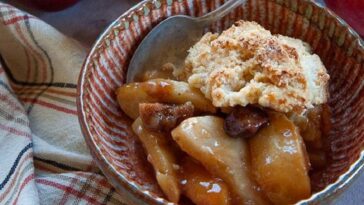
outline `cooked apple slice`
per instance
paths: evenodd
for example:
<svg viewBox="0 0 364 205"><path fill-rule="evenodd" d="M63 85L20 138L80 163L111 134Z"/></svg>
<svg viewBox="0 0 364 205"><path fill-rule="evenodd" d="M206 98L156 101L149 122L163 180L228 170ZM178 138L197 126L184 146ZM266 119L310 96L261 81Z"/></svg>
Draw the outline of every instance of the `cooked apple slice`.
<svg viewBox="0 0 364 205"><path fill-rule="evenodd" d="M195 117L184 120L179 126L172 131L172 136L182 150L201 163L209 172L223 180L228 185L229 189L233 195L232 197L235 204L266 204L266 202L259 191L257 191L256 186L251 179L249 159L249 151L246 142L241 138L233 138L226 135L223 128L224 120L221 118L213 116L205 116L203 117Z"/></svg>
<svg viewBox="0 0 364 205"><path fill-rule="evenodd" d="M319 150L324 147L324 143L330 129L331 124L330 119L330 108L325 104L321 105L318 105L313 108L307 110L306 115L302 115L292 114L289 115L289 119L293 121L296 126L300 129L300 133L308 149L314 149Z"/></svg>
<svg viewBox="0 0 364 205"><path fill-rule="evenodd" d="M179 179L177 173L176 166L177 168L176 160L173 152L173 148L169 145L168 141L164 135L160 133L152 132L144 128L140 118L136 119L132 126L133 130L138 136L142 143L145 149L148 156L148 160L152 165L154 169L156 174L156 178L159 185L164 193L171 202L178 202L179 200L181 191L179 187Z"/></svg>
<svg viewBox="0 0 364 205"><path fill-rule="evenodd" d="M201 165L189 157L185 158L181 165L181 179L182 189L183 193L197 205L230 205L230 200L229 191L227 185L221 179L214 177Z"/></svg>
<svg viewBox="0 0 364 205"><path fill-rule="evenodd" d="M133 119L136 119L139 115L139 103L149 103L158 102L162 103L183 104L190 101L194 105L197 110L205 112L215 112L216 108L212 105L210 101L204 97L204 96L198 89L192 88L185 82L171 80L161 79L155 79L144 82L138 83L132 83L124 85L117 89L116 93L118 102L121 108L127 115Z"/></svg>
<svg viewBox="0 0 364 205"><path fill-rule="evenodd" d="M271 112L269 116L270 121L269 125L259 131L256 136L255 136L249 140L250 149L251 153L252 169L257 182L271 201L275 204L283 205L286 204L292 204L302 199L309 197L311 192L310 187L310 180L308 174L309 167L307 153L298 129L285 115Z"/></svg>

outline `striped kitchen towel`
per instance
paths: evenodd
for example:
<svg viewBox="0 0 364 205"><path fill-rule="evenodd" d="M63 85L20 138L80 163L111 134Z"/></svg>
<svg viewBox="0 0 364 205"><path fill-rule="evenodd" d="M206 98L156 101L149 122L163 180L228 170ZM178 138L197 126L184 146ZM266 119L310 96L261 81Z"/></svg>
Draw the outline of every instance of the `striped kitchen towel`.
<svg viewBox="0 0 364 205"><path fill-rule="evenodd" d="M0 3L0 204L122 204L120 197L110 185L94 164L88 150L81 133L77 117L76 102L76 85L79 72L85 56L85 49L75 41L65 36L50 26L35 17L14 8L4 3Z"/></svg>

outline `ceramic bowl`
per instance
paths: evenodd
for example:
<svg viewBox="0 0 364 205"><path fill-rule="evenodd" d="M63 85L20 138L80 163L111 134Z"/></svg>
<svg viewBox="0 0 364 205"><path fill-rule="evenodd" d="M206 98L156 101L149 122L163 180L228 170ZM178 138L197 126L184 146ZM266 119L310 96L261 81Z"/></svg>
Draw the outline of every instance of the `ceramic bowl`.
<svg viewBox="0 0 364 205"><path fill-rule="evenodd" d="M116 101L115 90L125 82L128 63L141 40L157 23L172 15L183 14L193 16L200 16L223 4L224 0L147 0L141 2L126 12L113 22L100 37L89 54L85 62L80 75L78 87L79 94L78 103L79 119L85 139L96 162L107 178L116 188L128 204L168 204L166 200L156 184L151 167L146 161L142 152L142 148L130 128L131 121L120 109ZM329 104L332 110L332 128L329 135L329 164L326 169L314 175L312 180L315 193L310 198L299 202L298 204L326 204L338 195L360 171L363 166L364 158L363 150L364 138L364 47L361 39L347 24L328 10L308 0L250 0L243 6L238 8L218 22L212 25L210 29L217 32L227 28L234 22L240 19L256 21L273 33L277 33L301 39L310 44L314 52L320 56L326 67L331 77L329 90L330 94Z"/></svg>

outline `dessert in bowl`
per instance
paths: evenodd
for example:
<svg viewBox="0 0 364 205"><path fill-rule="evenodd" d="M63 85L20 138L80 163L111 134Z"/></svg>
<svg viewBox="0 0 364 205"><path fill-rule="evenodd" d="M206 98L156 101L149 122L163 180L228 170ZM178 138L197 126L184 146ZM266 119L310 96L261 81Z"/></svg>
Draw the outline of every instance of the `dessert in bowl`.
<svg viewBox="0 0 364 205"><path fill-rule="evenodd" d="M217 164L210 160L206 160L196 147L193 142L203 143L203 138L193 139L199 135L186 135L194 131L215 128L211 131L221 138L222 142L235 149L224 149L234 156L234 150L249 150L256 172L266 173L267 168L258 163L268 155L265 144L274 143L274 135L268 134L272 125L286 124L291 130L291 136L299 154L294 160L300 168L302 180L296 179L301 187L306 187L295 200L304 199L300 203L317 203L331 196L357 172L363 164L359 156L363 141L361 122L362 99L360 83L361 79L363 49L358 37L325 10L307 1L302 1L298 4L279 1L251 1L211 27L212 32L220 32L229 28L232 24L241 19L257 22L267 29L246 21L234 27L237 33L241 27L245 34L252 24L252 30L258 30L259 36L265 35L256 52L249 56L240 56L241 61L225 60L239 64L245 64L236 70L233 64L227 73L219 68L223 65L230 66L222 61L223 53L228 52L233 56L235 49L226 48L220 52L207 52L212 56L200 55L202 49L213 49L214 44L219 45L225 42L230 46L235 38L233 32L218 35L208 34L190 50L183 72L175 72L174 79L158 79L131 85L135 90L122 95L119 88L129 87L123 84L128 61L139 41L153 25L169 15L181 13L192 15L201 15L217 6L213 1L200 2L168 1L148 1L140 4L119 18L104 34L87 59L81 75L79 107L82 114L80 120L86 139L95 158L104 173L129 203L165 204L169 201L177 201L179 194L167 193L174 188L172 181L165 186L170 189L164 189L153 168L147 160L144 151L151 154L144 140L151 140L147 137L143 140L143 125L153 113L179 113L188 119L175 119L176 124L164 123L163 129L171 131L173 140L183 152L181 157L176 153L178 161L170 170L182 170L177 173L194 173L186 170L201 170L193 174L185 174L185 177L211 176L223 191L225 186L227 191L221 193L236 199L238 204L250 201L250 196L260 204L266 201L279 203L277 197L271 197L276 189L259 182L267 178L264 174L252 177L241 171L247 169L240 163L234 163L233 159L242 158L243 154L224 160L220 167L230 167L234 164L242 181L234 180L239 178L210 168ZM321 148L309 153L312 166L318 166L317 171L309 172L306 156L299 135L303 135L293 122L301 123L300 114L311 109L307 116L313 122L321 121L321 117L332 126L329 130L320 128L327 144L308 139L314 143L306 143L306 147ZM261 58L271 53L265 53L264 45L283 50L283 59L289 69L276 81L275 71L282 70L266 60L275 57ZM159 86L172 87L168 92L140 105L131 97L142 88L148 89ZM238 126L234 127L241 113L261 117L259 129L251 129L245 130ZM198 199L193 199L193 186L183 185L183 181L175 184L180 193L198 204ZM273 67L270 72L248 69L252 67L249 63ZM272 36L270 33L285 35L301 39L309 44L309 46L297 40L277 35ZM160 124L153 117L149 122L149 130ZM173 95L173 87L178 88L186 94ZM327 148L327 156L319 153L323 147ZM130 120L138 116L139 109L143 109L139 120ZM312 129L308 129L307 136L316 136ZM284 76L292 76L297 79L284 81ZM322 110L331 110L331 117L327 117L327 111L320 115ZM200 127L187 130L189 123ZM316 69L313 76L305 70ZM240 186L245 182L251 182L249 186ZM326 69L331 78L329 85ZM155 78L166 77L153 74ZM234 191L234 186L243 191ZM121 106L120 110L117 100L117 95ZM310 122L308 127L317 125ZM292 47L296 52L291 55ZM206 64L203 58L209 58ZM249 70L248 74L244 74L244 70ZM249 82L250 89L244 81ZM249 196L240 193L251 193ZM275 93L277 85L280 89ZM333 55L337 62L332 61Z"/></svg>

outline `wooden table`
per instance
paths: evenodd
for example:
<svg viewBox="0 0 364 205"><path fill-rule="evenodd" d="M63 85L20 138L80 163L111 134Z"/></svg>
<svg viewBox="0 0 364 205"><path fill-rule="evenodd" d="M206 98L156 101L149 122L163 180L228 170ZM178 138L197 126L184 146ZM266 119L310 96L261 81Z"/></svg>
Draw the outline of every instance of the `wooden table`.
<svg viewBox="0 0 364 205"><path fill-rule="evenodd" d="M30 5L29 0L1 0L4 2L11 4L36 16L53 26L65 34L79 41L88 49L90 48L97 37L105 28L110 23L116 18L129 8L139 2L135 0L83 0L74 6L65 10L58 12L45 12L37 10ZM348 189L345 193L340 196L334 204L339 205L355 205L364 204L364 195L362 191L364 188L364 176L362 173ZM321 0L315 0L321 3L324 2Z"/></svg>

